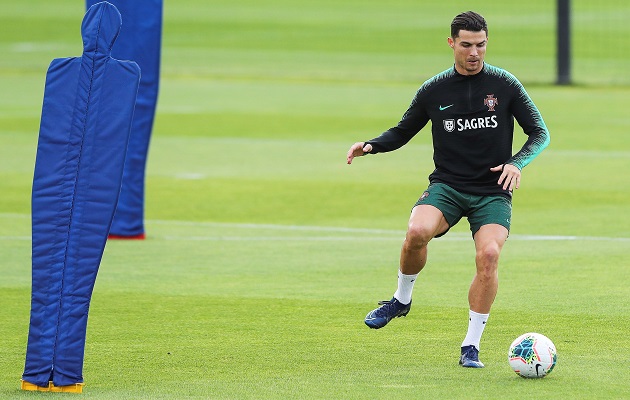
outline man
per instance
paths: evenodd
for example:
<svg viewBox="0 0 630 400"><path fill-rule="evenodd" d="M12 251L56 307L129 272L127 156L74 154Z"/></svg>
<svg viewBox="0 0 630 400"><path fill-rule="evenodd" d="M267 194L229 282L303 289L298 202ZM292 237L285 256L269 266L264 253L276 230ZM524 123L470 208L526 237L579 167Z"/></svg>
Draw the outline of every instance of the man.
<svg viewBox="0 0 630 400"><path fill-rule="evenodd" d="M549 133L538 110L519 81L508 72L484 62L488 37L488 29L485 19L477 13L470 11L456 16L451 24L451 35L447 42L454 52L454 66L423 83L398 125L386 131L374 139L353 144L347 154L347 163L351 164L354 157L396 150L404 145L431 120L435 169L429 176L430 184L412 209L407 232L401 251L397 290L391 300L379 302L381 306L367 314L364 322L372 329L382 328L393 318L407 315L410 309L412 290L417 277L427 262L427 245L431 239L442 236L464 216L468 219L476 250L476 273L469 289L468 298L470 304L468 331L462 343L459 363L464 367L480 368L484 366L478 356L481 337L497 292L499 256L510 230L512 192L520 186L521 170L535 158L549 143ZM521 150L512 156L514 118L528 137Z"/></svg>

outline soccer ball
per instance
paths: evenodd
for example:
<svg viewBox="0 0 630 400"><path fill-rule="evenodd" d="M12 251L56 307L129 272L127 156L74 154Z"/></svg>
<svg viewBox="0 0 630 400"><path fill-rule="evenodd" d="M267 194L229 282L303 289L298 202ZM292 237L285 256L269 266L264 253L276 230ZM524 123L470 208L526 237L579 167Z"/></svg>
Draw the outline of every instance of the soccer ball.
<svg viewBox="0 0 630 400"><path fill-rule="evenodd" d="M557 358L557 353L554 345L551 340L544 335L532 332L523 334L513 341L508 352L508 359L510 367L520 376L526 378L541 378L551 373L556 364Z"/></svg>

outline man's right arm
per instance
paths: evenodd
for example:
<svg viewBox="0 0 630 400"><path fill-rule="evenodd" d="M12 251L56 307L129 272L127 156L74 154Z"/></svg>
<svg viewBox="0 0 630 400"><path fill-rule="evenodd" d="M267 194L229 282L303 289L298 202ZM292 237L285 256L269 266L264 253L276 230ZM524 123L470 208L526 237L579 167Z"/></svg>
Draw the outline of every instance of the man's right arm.
<svg viewBox="0 0 630 400"><path fill-rule="evenodd" d="M371 154L393 151L401 147L410 141L428 122L430 118L426 112L425 108L422 104L422 87L416 94L411 104L397 125L389 129L376 138L366 141L364 145L371 145L372 149L368 152Z"/></svg>

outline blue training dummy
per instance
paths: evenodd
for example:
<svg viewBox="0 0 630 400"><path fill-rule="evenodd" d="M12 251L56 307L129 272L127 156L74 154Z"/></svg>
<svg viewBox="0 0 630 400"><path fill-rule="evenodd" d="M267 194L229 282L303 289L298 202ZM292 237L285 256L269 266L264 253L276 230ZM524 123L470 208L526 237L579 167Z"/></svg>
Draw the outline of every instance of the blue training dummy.
<svg viewBox="0 0 630 400"><path fill-rule="evenodd" d="M121 192L114 218L110 231L110 238L119 239L144 239L145 235L144 219L145 187L145 172L150 140L155 114L158 95L163 5L163 0L109 0L120 12L124 22L120 34L112 50L112 56L118 59L133 60L140 66L142 73L135 109L132 127L123 175ZM90 8L97 0L86 0L86 6Z"/></svg>
<svg viewBox="0 0 630 400"><path fill-rule="evenodd" d="M115 60L111 56L111 49L121 28L121 15L113 4L102 2L90 8L85 15L81 28L84 49L81 57L54 59L47 72L32 192L32 292L30 325L22 389L29 390L83 384L82 373L89 306L93 289L120 191L124 164L140 77L140 70L136 62Z"/></svg>

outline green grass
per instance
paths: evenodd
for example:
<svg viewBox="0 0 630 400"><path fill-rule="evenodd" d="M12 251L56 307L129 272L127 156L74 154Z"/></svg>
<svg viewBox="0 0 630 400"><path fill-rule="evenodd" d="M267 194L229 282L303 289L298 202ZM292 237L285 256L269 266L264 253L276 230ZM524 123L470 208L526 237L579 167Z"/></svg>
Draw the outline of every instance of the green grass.
<svg viewBox="0 0 630 400"><path fill-rule="evenodd" d="M84 368L84 398L111 399L297 399L520 398L615 399L630 398L627 335L630 329L627 247L630 243L630 179L626 173L630 156L629 84L626 73L616 74L629 60L630 52L591 43L614 28L617 36L627 30L628 5L604 0L597 13L576 0L578 45L574 63L578 86L554 88L553 2L409 1L250 1L228 2L187 0L165 4L162 86L147 173L147 241L108 242L92 299ZM368 330L362 322L366 313L395 290L397 260L410 208L425 187L433 164L428 128L397 152L358 159L347 167L344 154L353 142L372 138L398 121L421 82L452 64L445 40L453 14L468 9L478 9L489 19L491 36L487 61L510 70L522 80L544 116L552 136L551 146L524 171L522 186L515 195L512 233L502 255L499 293L481 345L485 370L465 370L457 366L458 349L467 325L467 289L472 278L474 250L465 221L430 246L429 263L416 287L412 313L379 331ZM30 311L30 195L45 72L51 58L80 54L79 24L83 11L75 1L3 3L0 18L0 259L0 398L23 399L65 396L20 391ZM543 381L517 378L506 362L510 341L529 330L549 335L559 349L558 367ZM517 146L524 139L517 127Z"/></svg>

